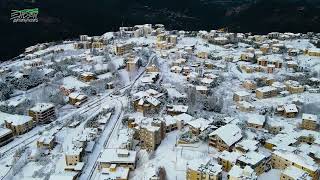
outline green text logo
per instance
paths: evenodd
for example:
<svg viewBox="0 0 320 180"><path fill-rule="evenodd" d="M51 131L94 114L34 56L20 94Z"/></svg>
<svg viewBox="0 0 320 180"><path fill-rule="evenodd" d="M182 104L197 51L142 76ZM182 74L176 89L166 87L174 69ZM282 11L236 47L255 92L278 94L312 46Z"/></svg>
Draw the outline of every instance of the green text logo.
<svg viewBox="0 0 320 180"><path fill-rule="evenodd" d="M15 23L24 22L22 23L33 22L38 22L38 15L39 11L38 8L32 8L34 9L29 9L15 10L11 10L11 16L10 20L11 20Z"/></svg>

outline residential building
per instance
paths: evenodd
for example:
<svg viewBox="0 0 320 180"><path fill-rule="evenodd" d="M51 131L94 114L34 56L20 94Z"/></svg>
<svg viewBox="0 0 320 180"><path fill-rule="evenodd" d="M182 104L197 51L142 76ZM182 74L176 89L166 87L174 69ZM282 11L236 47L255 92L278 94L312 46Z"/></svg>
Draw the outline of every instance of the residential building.
<svg viewBox="0 0 320 180"><path fill-rule="evenodd" d="M182 67L178 66L172 66L170 69L171 72L179 74L177 73L181 73L182 69Z"/></svg>
<svg viewBox="0 0 320 180"><path fill-rule="evenodd" d="M37 123L41 124L45 123L49 123L51 120L55 118L55 107L53 104L49 103L37 103L35 106L30 109L29 110L28 115L32 117L34 122Z"/></svg>
<svg viewBox="0 0 320 180"><path fill-rule="evenodd" d="M69 146L69 148L65 154L65 158L66 166L67 169L72 169L76 166L77 166L78 163L83 164L81 163L83 159L84 151L83 147L81 147L77 146L73 144ZM71 168L72 166L73 168Z"/></svg>
<svg viewBox="0 0 320 180"><path fill-rule="evenodd" d="M161 167L154 168L154 169L153 173L149 173L151 174L146 178L149 178L149 180L166 180L166 172L165 168L161 166Z"/></svg>
<svg viewBox="0 0 320 180"><path fill-rule="evenodd" d="M122 56L123 55L131 52L133 48L133 44L131 43L126 43L124 44L117 44L115 47L115 54L119 56Z"/></svg>
<svg viewBox="0 0 320 180"><path fill-rule="evenodd" d="M245 91L236 91L235 93L234 91L233 100L237 102L238 101L249 101L250 97L250 93L249 93Z"/></svg>
<svg viewBox="0 0 320 180"><path fill-rule="evenodd" d="M95 74L91 72L83 72L82 74L81 72L80 79L80 80L85 82L89 82L96 79Z"/></svg>
<svg viewBox="0 0 320 180"><path fill-rule="evenodd" d="M65 96L67 96L71 93L76 91L80 91L82 87L88 87L89 85L77 79L76 77L72 76L67 76L62 79L62 86L61 84L60 89Z"/></svg>
<svg viewBox="0 0 320 180"><path fill-rule="evenodd" d="M256 90L257 87L256 82L255 82L251 80L245 80L242 85L244 88L251 91Z"/></svg>
<svg viewBox="0 0 320 180"><path fill-rule="evenodd" d="M249 139L245 139L239 142L235 145L234 151L244 154L249 152L251 151L255 151L257 150L260 143L259 142L259 141Z"/></svg>
<svg viewBox="0 0 320 180"><path fill-rule="evenodd" d="M0 147L1 147L7 144L13 140L14 138L12 130L7 128L2 128L1 126L0 131Z"/></svg>
<svg viewBox="0 0 320 180"><path fill-rule="evenodd" d="M237 109L239 109L239 111L244 112L251 112L255 110L255 106L252 104L246 101L239 101L237 104Z"/></svg>
<svg viewBox="0 0 320 180"><path fill-rule="evenodd" d="M166 108L167 114L172 115L172 116L181 114L186 113L187 113L188 109L188 106L180 105L167 105Z"/></svg>
<svg viewBox="0 0 320 180"><path fill-rule="evenodd" d="M166 115L165 117L164 115L164 119L163 117L165 123L166 129L166 133L168 133L178 129L177 124L177 122L175 118L170 115Z"/></svg>
<svg viewBox="0 0 320 180"><path fill-rule="evenodd" d="M43 149L47 149L52 150L54 148L55 144L55 136L47 132L44 132L37 141L37 148Z"/></svg>
<svg viewBox="0 0 320 180"><path fill-rule="evenodd" d="M294 145L298 142L296 137L292 136L290 136L287 134L277 134L277 135L273 137L270 139L266 140L265 145L264 145L266 149L273 150L277 148L289 148Z"/></svg>
<svg viewBox="0 0 320 180"><path fill-rule="evenodd" d="M78 177L78 172L73 172L69 171L67 172L59 173L50 175L50 176L49 180L76 180Z"/></svg>
<svg viewBox="0 0 320 180"><path fill-rule="evenodd" d="M159 73L160 71L158 67L154 64L149 65L151 66L146 67L146 72L149 73Z"/></svg>
<svg viewBox="0 0 320 180"><path fill-rule="evenodd" d="M276 96L277 94L277 89L271 86L267 86L263 87L256 89L256 97L260 99L270 98Z"/></svg>
<svg viewBox="0 0 320 180"><path fill-rule="evenodd" d="M231 151L236 143L240 141L242 138L242 132L240 128L236 125L232 124L228 124L226 125L221 127L209 134L209 146L215 147L216 148L220 151L225 151L223 150Z"/></svg>
<svg viewBox="0 0 320 180"><path fill-rule="evenodd" d="M108 180L106 179L115 180L127 180L129 179L129 175L130 169L127 167L120 167L115 164L111 164L109 168L102 168L95 179L100 180Z"/></svg>
<svg viewBox="0 0 320 180"><path fill-rule="evenodd" d="M73 105L78 106L87 101L88 99L89 98L85 95L81 93L75 92L71 93L70 93L68 97L69 97L69 103Z"/></svg>
<svg viewBox="0 0 320 180"><path fill-rule="evenodd" d="M139 134L140 144L141 148L146 149L150 151L154 151L160 144L162 140L161 135L161 131L160 127L151 125L142 125L139 130Z"/></svg>
<svg viewBox="0 0 320 180"><path fill-rule="evenodd" d="M224 45L228 44L229 40L225 37L214 37L213 40L210 36L209 42L215 44L220 45Z"/></svg>
<svg viewBox="0 0 320 180"><path fill-rule="evenodd" d="M131 72L137 70L139 67L140 58L139 57L129 56L126 61L126 70Z"/></svg>
<svg viewBox="0 0 320 180"><path fill-rule="evenodd" d="M278 150L280 151L274 151L272 154L271 163L273 167L273 168L280 169L285 169L288 167L293 166L306 172L311 176L313 180L318 180L319 176L319 165L315 163L313 159L307 155L303 154L299 154L292 152Z"/></svg>
<svg viewBox="0 0 320 180"><path fill-rule="evenodd" d="M302 116L302 122L301 127L308 130L316 130L318 125L318 119L316 115L303 113Z"/></svg>
<svg viewBox="0 0 320 180"><path fill-rule="evenodd" d="M320 49L309 49L306 51L309 56L315 56L319 57L320 55Z"/></svg>
<svg viewBox="0 0 320 180"><path fill-rule="evenodd" d="M269 52L270 48L269 44L262 44L260 47L260 51L264 52L263 53L263 54L267 54Z"/></svg>
<svg viewBox="0 0 320 180"><path fill-rule="evenodd" d="M251 114L248 116L247 123L248 127L259 129L262 129L263 128L265 124L266 118L264 115L255 114Z"/></svg>
<svg viewBox="0 0 320 180"><path fill-rule="evenodd" d="M144 91L140 91L132 95L133 97L133 106L135 110L144 114L148 113L157 112L160 108L161 101L157 98L161 98L164 94L152 89L151 89Z"/></svg>
<svg viewBox="0 0 320 180"><path fill-rule="evenodd" d="M229 172L227 176L227 179L230 180L256 180L258 179L256 174L253 169L249 166L244 167L243 169L237 165L236 165L232 167L232 168Z"/></svg>
<svg viewBox="0 0 320 180"><path fill-rule="evenodd" d="M299 84L299 82L291 80L286 81L284 84L285 84L287 88L287 92L288 90L291 94L300 93L304 92L304 88L303 86Z"/></svg>
<svg viewBox="0 0 320 180"><path fill-rule="evenodd" d="M101 42L93 42L91 46L93 47L91 48L99 48L100 49L104 47L103 43Z"/></svg>
<svg viewBox="0 0 320 180"><path fill-rule="evenodd" d="M312 180L312 179L307 172L304 171L294 166L290 166L288 167L283 171L282 171L280 176L280 180Z"/></svg>
<svg viewBox="0 0 320 180"><path fill-rule="evenodd" d="M279 105L277 108L277 113L281 114L283 116L288 118L292 118L296 117L299 111L298 110L297 106L294 104L286 104L284 105Z"/></svg>
<svg viewBox="0 0 320 180"><path fill-rule="evenodd" d="M199 52L197 53L197 57L203 59L208 59L208 53L204 51Z"/></svg>
<svg viewBox="0 0 320 180"><path fill-rule="evenodd" d="M32 117L23 115L19 115L15 114L14 115L0 112L1 114L1 119L5 120L4 121L5 127L11 130L13 134L14 135L16 136L21 135L31 130L34 126L33 120Z"/></svg>
<svg viewBox="0 0 320 180"><path fill-rule="evenodd" d="M205 164L200 164L196 162L190 162L187 168L186 176L186 180L222 180L222 166L213 162L210 161Z"/></svg>
<svg viewBox="0 0 320 180"><path fill-rule="evenodd" d="M192 121L193 117L191 115L185 113L181 114L174 116L175 120L176 118L177 127L180 131L187 123L188 122Z"/></svg>
<svg viewBox="0 0 320 180"><path fill-rule="evenodd" d="M244 61L252 61L254 58L254 54L252 53L242 53L240 57L241 60Z"/></svg>
<svg viewBox="0 0 320 180"><path fill-rule="evenodd" d="M223 170L227 172L231 170L231 169L236 163L236 161L241 155L242 154L236 151L234 151L230 152L225 150L219 155L217 160L220 165L222 165Z"/></svg>
<svg viewBox="0 0 320 180"><path fill-rule="evenodd" d="M242 168L249 166L255 171L257 175L259 175L265 172L266 167L268 166L269 158L260 153L254 151L250 151L238 158L236 164Z"/></svg>
<svg viewBox="0 0 320 180"><path fill-rule="evenodd" d="M97 160L98 164L98 167L100 170L106 168L110 168L113 164L118 167L120 167L129 168L130 170L134 170L136 166L137 156L137 152L135 151L131 151L124 149L104 149L104 150Z"/></svg>
<svg viewBox="0 0 320 180"><path fill-rule="evenodd" d="M283 92L281 91L286 91L287 88L286 87L283 83L277 81L272 83L272 87L275 87L276 88L278 93Z"/></svg>
<svg viewBox="0 0 320 180"><path fill-rule="evenodd" d="M268 117L268 119L267 124L265 128L270 132L268 133L276 134L280 133L284 127L284 124L280 121L282 120L277 119L274 117Z"/></svg>
<svg viewBox="0 0 320 180"><path fill-rule="evenodd" d="M203 118L199 118L194 120L193 120L186 123L189 128L194 135L198 135L205 130L210 126L211 121L208 120Z"/></svg>

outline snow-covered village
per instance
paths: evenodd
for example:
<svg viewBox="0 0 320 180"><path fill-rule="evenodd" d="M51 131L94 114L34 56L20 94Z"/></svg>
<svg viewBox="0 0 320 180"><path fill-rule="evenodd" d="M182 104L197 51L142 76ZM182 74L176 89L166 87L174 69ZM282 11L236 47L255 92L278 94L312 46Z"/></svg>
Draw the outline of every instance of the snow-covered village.
<svg viewBox="0 0 320 180"><path fill-rule="evenodd" d="M77 39L39 44L26 48L24 53L13 59L0 64L0 179L9 180L185 180L318 180L320 176L320 134L319 130L320 102L320 49L316 46L320 41L320 33L283 33L273 32L263 35L257 35L249 33L232 33L224 29L205 31L166 30L163 24L147 24L130 27L120 27L117 32L108 32L100 36L80 35Z"/></svg>

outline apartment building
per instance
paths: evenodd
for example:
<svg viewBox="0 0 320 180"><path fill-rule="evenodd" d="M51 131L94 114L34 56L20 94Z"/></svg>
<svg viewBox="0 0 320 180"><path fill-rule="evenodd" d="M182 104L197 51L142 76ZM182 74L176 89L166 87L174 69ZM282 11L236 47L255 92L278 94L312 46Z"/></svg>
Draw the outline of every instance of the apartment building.
<svg viewBox="0 0 320 180"><path fill-rule="evenodd" d="M231 170L231 168L235 165L237 160L241 155L241 153L234 151L230 152L225 150L219 155L217 160L220 165L222 165L223 170L227 172Z"/></svg>
<svg viewBox="0 0 320 180"><path fill-rule="evenodd" d="M313 56L320 57L320 49L310 49L306 51L309 56Z"/></svg>
<svg viewBox="0 0 320 180"><path fill-rule="evenodd" d="M54 148L55 144L55 136L47 132L44 132L37 141L37 148L43 149L47 149L52 150Z"/></svg>
<svg viewBox="0 0 320 180"><path fill-rule="evenodd" d="M313 114L309 114L303 113L302 116L302 122L301 126L303 129L312 130L316 130L318 126L318 120L317 116Z"/></svg>
<svg viewBox="0 0 320 180"><path fill-rule="evenodd" d="M242 86L246 89L251 91L256 90L257 87L256 82L255 82L251 80L245 80L242 84Z"/></svg>
<svg viewBox="0 0 320 180"><path fill-rule="evenodd" d="M301 86L299 82L291 80L289 80L284 83L287 88L287 92L288 91L292 94L300 93L304 92L304 87L302 85Z"/></svg>
<svg viewBox="0 0 320 180"><path fill-rule="evenodd" d="M298 140L294 136L290 136L287 134L277 134L277 135L273 137L270 139L266 140L265 145L264 145L266 149L273 150L277 147L284 147L289 148L289 147L294 145L297 144Z"/></svg>
<svg viewBox="0 0 320 180"><path fill-rule="evenodd" d="M191 162L188 166L187 169L186 176L186 180L222 180L222 166L214 162L210 162L210 161L205 164L200 164Z"/></svg>
<svg viewBox="0 0 320 180"><path fill-rule="evenodd" d="M96 79L95 74L91 72L83 72L82 74L81 72L80 79L80 80L85 82L89 82Z"/></svg>
<svg viewBox="0 0 320 180"><path fill-rule="evenodd" d="M186 124L189 128L193 134L197 136L198 135L205 130L210 126L211 121L208 120L203 118L197 118L199 119L195 119L186 123Z"/></svg>
<svg viewBox="0 0 320 180"><path fill-rule="evenodd" d="M288 167L293 166L308 173L312 178L314 180L318 180L319 176L319 165L316 164L312 158L306 155L293 153L294 152L282 151L278 150L280 151L274 151L272 154L271 163L273 167L273 168L280 169L285 169Z"/></svg>
<svg viewBox="0 0 320 180"><path fill-rule="evenodd" d="M228 124L226 125L221 127L209 134L209 146L211 146L218 149L220 151L225 151L223 150L231 151L235 144L241 140L242 138L242 132L240 128L236 125L232 124Z"/></svg>
<svg viewBox="0 0 320 180"><path fill-rule="evenodd" d="M163 117L164 123L165 121L166 133L168 133L178 129L177 124L177 122L175 118L170 115L167 115Z"/></svg>
<svg viewBox="0 0 320 180"><path fill-rule="evenodd" d="M269 98L277 96L277 89L274 87L270 86L266 86L264 87L263 87L256 89L256 96L258 99L262 99Z"/></svg>
<svg viewBox="0 0 320 180"><path fill-rule="evenodd" d="M136 166L137 156L137 152L135 151L131 151L124 149L104 149L104 150L97 160L99 170L101 170L105 168L110 168L113 164L119 167L129 168L130 170L134 170Z"/></svg>
<svg viewBox="0 0 320 180"><path fill-rule="evenodd" d="M270 132L268 133L276 134L280 133L284 127L284 124L279 120L274 117L268 117L268 120L265 128Z"/></svg>
<svg viewBox="0 0 320 180"><path fill-rule="evenodd" d="M269 52L270 48L269 44L262 44L259 49L260 49L261 52L263 52L263 54L267 54Z"/></svg>
<svg viewBox="0 0 320 180"><path fill-rule="evenodd" d="M14 136L12 130L7 128L0 127L0 147L1 147L7 144L13 140L14 138Z"/></svg>
<svg viewBox="0 0 320 180"><path fill-rule="evenodd" d="M160 109L160 105L161 103L158 98L160 98L164 95L163 94L158 92L158 91L151 89L144 91L140 91L134 94L133 95L133 106L136 111L143 113L143 114L152 112L156 112Z"/></svg>
<svg viewBox="0 0 320 180"><path fill-rule="evenodd" d="M245 61L252 61L254 58L254 54L252 53L242 53L240 56L240 60Z"/></svg>
<svg viewBox="0 0 320 180"><path fill-rule="evenodd" d="M256 174L253 169L249 166L242 168L240 166L236 165L232 167L232 168L229 172L227 176L227 179L230 180L256 180L258 179Z"/></svg>
<svg viewBox="0 0 320 180"><path fill-rule="evenodd" d="M245 91L236 91L235 93L234 91L233 100L237 102L240 101L249 101L250 97L250 93L249 93Z"/></svg>
<svg viewBox="0 0 320 180"><path fill-rule="evenodd" d="M1 117L4 121L5 127L11 130L13 134L14 135L16 136L21 135L29 131L34 127L34 123L32 117L28 116L13 114L15 115L0 112L1 113Z"/></svg>
<svg viewBox="0 0 320 180"><path fill-rule="evenodd" d="M126 70L130 72L137 70L139 67L140 59L139 57L129 56L126 61Z"/></svg>
<svg viewBox="0 0 320 180"><path fill-rule="evenodd" d="M312 180L312 179L307 172L304 171L294 166L290 166L288 167L283 171L282 171L280 176L280 180Z"/></svg>
<svg viewBox="0 0 320 180"><path fill-rule="evenodd" d="M120 167L115 164L111 164L109 168L104 168L100 170L100 173L98 173L95 179L104 180L128 180L129 178L130 169L126 167Z"/></svg>
<svg viewBox="0 0 320 180"><path fill-rule="evenodd" d="M252 151L256 151L258 148L260 143L259 142L259 141L249 139L245 139L239 142L235 145L234 151L244 154L249 152Z"/></svg>
<svg viewBox="0 0 320 180"><path fill-rule="evenodd" d="M167 106L166 110L168 115L172 115L172 116L181 114L186 113L187 113L188 109L188 106L180 105L167 105L166 108Z"/></svg>
<svg viewBox="0 0 320 180"><path fill-rule="evenodd" d="M203 59L208 59L208 53L204 51L199 52L197 53L197 57Z"/></svg>
<svg viewBox="0 0 320 180"><path fill-rule="evenodd" d="M84 153L84 149L82 147L76 146L72 144L72 145L68 146L70 147L65 154L65 158L66 166L73 166L73 167L77 166L78 163L82 162Z"/></svg>
<svg viewBox="0 0 320 180"><path fill-rule="evenodd" d="M92 42L92 46L91 44L92 48L99 48L100 49L104 47L103 43L101 42Z"/></svg>
<svg viewBox="0 0 320 180"><path fill-rule="evenodd" d="M271 86L276 88L278 92L279 93L283 91L286 91L287 88L286 87L283 83L276 81L277 82L273 82Z"/></svg>
<svg viewBox="0 0 320 180"><path fill-rule="evenodd" d="M259 175L265 172L265 170L268 165L267 163L269 163L269 158L262 154L254 151L250 151L238 158L236 164L242 168L249 166L255 171L257 175Z"/></svg>
<svg viewBox="0 0 320 180"><path fill-rule="evenodd" d="M120 43L122 44L117 44L115 47L115 54L119 56L122 56L123 55L131 52L133 48L133 44L131 43L123 43L125 44Z"/></svg>
<svg viewBox="0 0 320 180"><path fill-rule="evenodd" d="M251 114L248 116L247 123L248 127L259 129L262 129L264 127L266 119L266 117L262 115L256 114Z"/></svg>
<svg viewBox="0 0 320 180"><path fill-rule="evenodd" d="M49 103L37 103L35 106L30 109L29 110L28 115L32 117L34 122L39 124L48 123L53 119L55 118L55 107L53 104Z"/></svg>
<svg viewBox="0 0 320 180"><path fill-rule="evenodd" d="M146 126L141 126L139 130L139 134L140 144L141 148L146 149L152 151L156 150L156 149L160 144L162 139L161 136L161 131L160 127L155 126L151 125L144 125Z"/></svg>
<svg viewBox="0 0 320 180"><path fill-rule="evenodd" d="M296 117L299 111L298 110L297 106L294 104L287 104L283 105L279 105L276 110L278 111L276 112L283 116L287 118L292 118Z"/></svg>
<svg viewBox="0 0 320 180"><path fill-rule="evenodd" d="M149 73L159 73L160 71L158 67L154 64L152 64L147 67L146 68L146 72Z"/></svg>
<svg viewBox="0 0 320 180"><path fill-rule="evenodd" d="M239 111L244 112L251 112L255 110L255 106L252 104L246 101L239 101L237 104L237 109L239 109Z"/></svg>
<svg viewBox="0 0 320 180"><path fill-rule="evenodd" d="M272 65L272 67L277 68L282 68L283 66L283 60L279 58L275 58L269 59L269 57L260 57L259 59L258 57L257 64L264 67L269 67L267 66Z"/></svg>
<svg viewBox="0 0 320 180"><path fill-rule="evenodd" d="M87 101L88 99L89 98L85 95L81 93L75 92L71 93L70 93L68 97L69 99L69 103L73 105L78 106Z"/></svg>

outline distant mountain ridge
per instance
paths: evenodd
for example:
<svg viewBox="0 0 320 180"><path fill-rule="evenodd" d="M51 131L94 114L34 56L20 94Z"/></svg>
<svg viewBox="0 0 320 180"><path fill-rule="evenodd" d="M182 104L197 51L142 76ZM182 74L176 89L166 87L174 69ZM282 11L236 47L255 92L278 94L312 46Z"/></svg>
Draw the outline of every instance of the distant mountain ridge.
<svg viewBox="0 0 320 180"><path fill-rule="evenodd" d="M240 32L252 32L262 34L272 31L308 32L309 31L320 32L320 0L162 0L160 1L150 0L53 0L43 1L35 0L35 3L30 0L4 0L0 2L0 25L4 34L2 43L0 49L0 59L5 59L13 57L22 52L25 47L41 42L52 41L76 37L80 34L98 35L104 32L118 30L118 26L122 26L146 23L162 23L171 29L198 30L207 30L228 27L229 31ZM15 24L10 21L10 10L15 9L34 8L39 7L39 23L35 24Z"/></svg>

